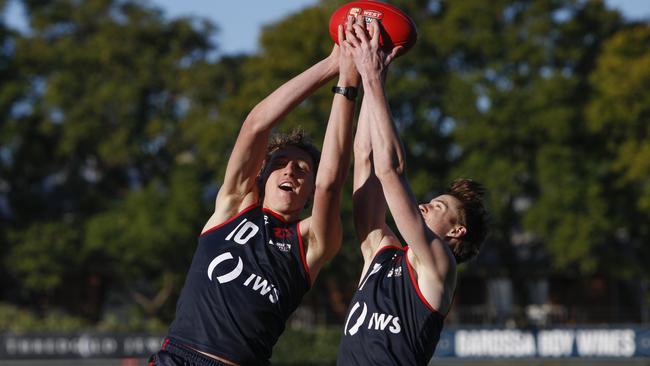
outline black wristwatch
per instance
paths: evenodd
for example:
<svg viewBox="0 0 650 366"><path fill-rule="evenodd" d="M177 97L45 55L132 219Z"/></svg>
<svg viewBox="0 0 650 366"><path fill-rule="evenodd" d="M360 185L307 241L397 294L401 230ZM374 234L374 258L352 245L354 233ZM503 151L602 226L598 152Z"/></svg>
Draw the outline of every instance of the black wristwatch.
<svg viewBox="0 0 650 366"><path fill-rule="evenodd" d="M341 94L347 98L349 100L354 101L358 93L358 89L355 87L345 87L336 86L332 87L332 92L335 93Z"/></svg>

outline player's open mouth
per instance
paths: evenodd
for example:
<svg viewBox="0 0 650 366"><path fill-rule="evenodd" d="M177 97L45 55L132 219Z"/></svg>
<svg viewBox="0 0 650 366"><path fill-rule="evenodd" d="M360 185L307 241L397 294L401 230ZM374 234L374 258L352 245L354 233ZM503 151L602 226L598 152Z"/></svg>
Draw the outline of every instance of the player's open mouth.
<svg viewBox="0 0 650 366"><path fill-rule="evenodd" d="M293 192L293 186L292 184L288 182L285 182L279 185L280 190L281 189L288 192Z"/></svg>

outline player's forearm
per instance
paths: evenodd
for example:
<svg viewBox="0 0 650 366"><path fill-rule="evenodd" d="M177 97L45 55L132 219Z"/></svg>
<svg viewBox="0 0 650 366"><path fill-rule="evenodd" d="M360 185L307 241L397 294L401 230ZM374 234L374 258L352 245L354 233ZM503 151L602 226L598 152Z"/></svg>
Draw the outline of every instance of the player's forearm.
<svg viewBox="0 0 650 366"><path fill-rule="evenodd" d="M316 90L336 76L338 72L337 60L330 55L303 72L282 85L254 107L246 118L244 125L254 131L270 131L278 121Z"/></svg>
<svg viewBox="0 0 650 366"><path fill-rule="evenodd" d="M232 151L225 174L224 183L220 192L222 196L231 196L244 197L254 188L255 180L263 161L266 147L271 130L280 120L287 113L319 87L335 76L338 71L336 58L330 55L281 86L254 107L247 117L243 124Z"/></svg>
<svg viewBox="0 0 650 366"><path fill-rule="evenodd" d="M355 105L355 101L339 94L334 94L332 103L332 107L325 135L319 168L316 178L316 189L324 189L336 193L341 190L348 173L351 158L352 148L352 130ZM350 87L357 87L359 78L355 75L348 75L342 74L336 85Z"/></svg>
<svg viewBox="0 0 650 366"><path fill-rule="evenodd" d="M335 194L341 190L348 173L351 157L352 146L351 127L348 125L338 128L329 129L326 133L326 139L329 138L334 141L329 141L329 146L324 146L321 156L321 160L316 178L316 189L334 193Z"/></svg>
<svg viewBox="0 0 650 366"><path fill-rule="evenodd" d="M371 121L369 120L368 105L364 99L360 110L354 144L354 156L353 211L355 228L357 236L360 242L365 243L368 236L371 231L378 229L384 224L385 220L386 205L382 190L380 183L374 173L372 158L371 131ZM374 240L371 244L378 245Z"/></svg>
<svg viewBox="0 0 650 366"><path fill-rule="evenodd" d="M381 79L364 79L364 103L367 103L368 116L371 126L370 131L374 169L377 176L381 180L382 175L389 174L403 174L405 169L404 151L395 126L392 119Z"/></svg>
<svg viewBox="0 0 650 366"><path fill-rule="evenodd" d="M383 199L380 186L375 189L369 189L370 182L377 183L374 173L372 158L373 153L371 139L371 124L367 100L364 96L360 109L356 132L354 139L354 178L353 187L355 195L359 197L358 203L362 203L366 200L376 200ZM356 191L360 191L358 195Z"/></svg>
<svg viewBox="0 0 650 366"><path fill-rule="evenodd" d="M365 102L361 104L357 126L356 133L354 137L354 153L355 167L357 162L368 161L363 163L368 165L371 163L372 149L370 131L370 125L368 118L367 104Z"/></svg>

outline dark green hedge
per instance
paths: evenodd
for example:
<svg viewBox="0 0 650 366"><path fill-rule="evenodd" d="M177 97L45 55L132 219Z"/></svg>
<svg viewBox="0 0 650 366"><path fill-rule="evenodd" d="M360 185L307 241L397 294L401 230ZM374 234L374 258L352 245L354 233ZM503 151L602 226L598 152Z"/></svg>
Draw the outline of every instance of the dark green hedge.
<svg viewBox="0 0 650 366"><path fill-rule="evenodd" d="M276 366L291 365L335 365L341 331L341 327L319 327L309 330L295 330L287 329L280 338L273 351L272 361L272 365Z"/></svg>

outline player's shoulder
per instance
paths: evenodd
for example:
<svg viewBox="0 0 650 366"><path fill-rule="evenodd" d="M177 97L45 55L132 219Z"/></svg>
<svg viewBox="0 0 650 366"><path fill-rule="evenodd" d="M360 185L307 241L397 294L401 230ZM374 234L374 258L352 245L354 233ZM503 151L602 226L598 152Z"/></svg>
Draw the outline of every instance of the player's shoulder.
<svg viewBox="0 0 650 366"><path fill-rule="evenodd" d="M311 241L315 241L314 235L312 231L312 216L310 216L300 219L297 224L298 228L298 234L301 238L304 243L308 245Z"/></svg>
<svg viewBox="0 0 650 366"><path fill-rule="evenodd" d="M216 202L214 211L204 226L202 233L211 230L228 222L229 221L250 211L259 205L254 198L253 195L249 195L243 199L237 199L227 196L218 197Z"/></svg>
<svg viewBox="0 0 650 366"><path fill-rule="evenodd" d="M399 239L390 228L385 224L378 228L370 231L360 244L361 251L364 262L369 263L373 261L377 254L381 251L391 249L403 249L402 245Z"/></svg>
<svg viewBox="0 0 650 366"><path fill-rule="evenodd" d="M408 263L410 275L426 302L431 307L441 314L446 314L451 305L457 278L456 261L452 254L448 257L433 263L429 263L417 257L412 250L408 250L406 259Z"/></svg>

